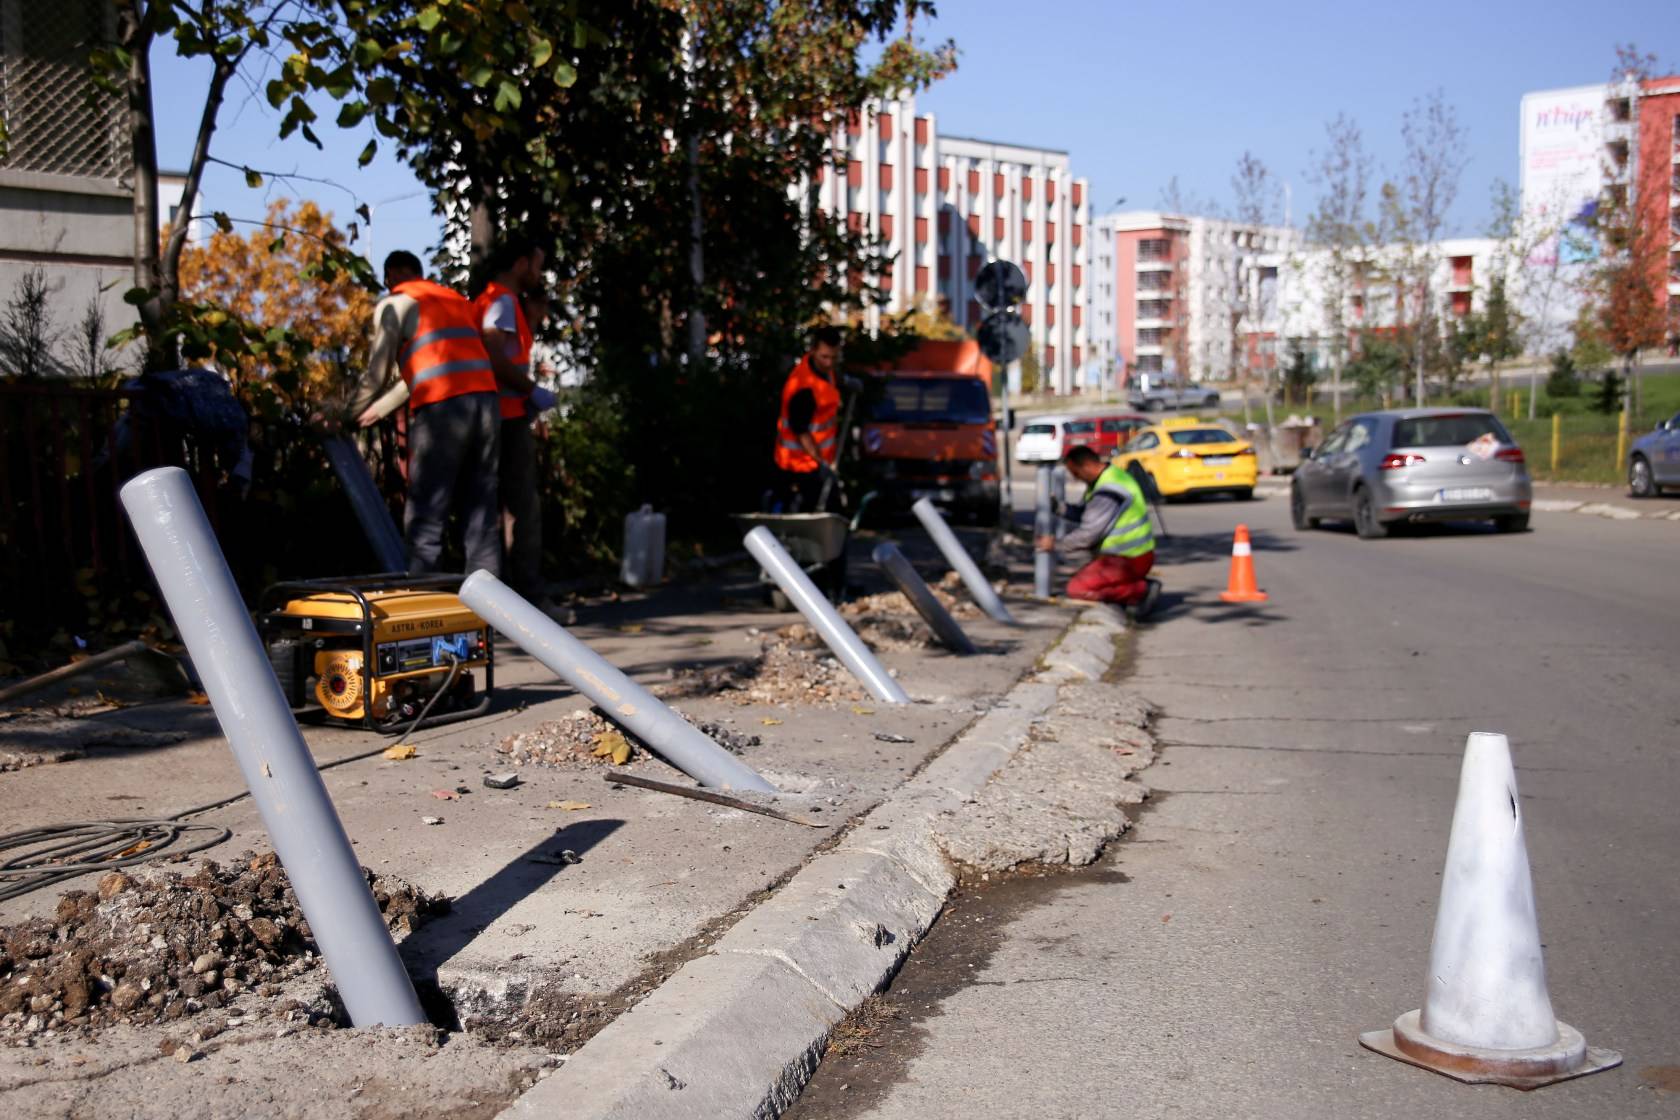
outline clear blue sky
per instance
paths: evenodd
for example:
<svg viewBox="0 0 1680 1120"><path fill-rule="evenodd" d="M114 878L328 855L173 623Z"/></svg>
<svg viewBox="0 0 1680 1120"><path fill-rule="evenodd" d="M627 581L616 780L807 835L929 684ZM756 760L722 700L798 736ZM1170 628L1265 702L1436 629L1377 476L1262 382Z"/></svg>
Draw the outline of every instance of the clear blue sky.
<svg viewBox="0 0 1680 1120"><path fill-rule="evenodd" d="M961 53L959 70L919 99L949 133L1066 149L1077 174L1090 178L1095 207L1155 208L1173 175L1187 195L1228 203L1231 172L1240 152L1251 150L1293 187L1293 215L1298 223L1314 201L1306 173L1326 120L1344 110L1360 122L1379 173L1400 163L1400 114L1419 96L1439 86L1467 129L1469 161L1452 221L1454 233L1479 234L1487 222L1491 183L1517 180L1518 104L1523 92L1603 81L1611 71L1616 43L1631 41L1660 55L1668 73L1680 67L1680 0L1596 0L1578 5L1534 0L1420 0L1398 5L1298 0L1282 3L1220 0L943 0L941 16L918 36L956 39ZM362 171L354 162L370 130L342 134L322 112L323 154L296 138L278 143L267 103L241 89L232 97L212 151L226 160L336 179L375 207L370 256L401 247L426 249L439 227L411 174L386 155ZM190 151L204 70L159 52L154 62L159 92L160 160L166 167L183 165ZM311 195L347 220L355 203L343 192L306 183L249 191L236 173L222 171L208 181L208 203L238 215L260 216L267 192Z"/></svg>

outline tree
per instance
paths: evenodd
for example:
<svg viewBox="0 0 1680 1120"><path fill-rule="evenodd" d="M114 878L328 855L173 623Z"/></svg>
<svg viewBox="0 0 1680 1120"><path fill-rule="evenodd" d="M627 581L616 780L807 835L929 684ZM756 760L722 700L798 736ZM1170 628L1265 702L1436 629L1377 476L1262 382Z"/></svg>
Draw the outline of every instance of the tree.
<svg viewBox="0 0 1680 1120"><path fill-rule="evenodd" d="M1362 288L1361 276L1373 232L1367 217L1367 198L1371 168L1370 159L1363 146L1361 130L1355 121L1343 114L1326 124L1327 147L1316 155L1309 176L1320 188L1320 196L1308 223L1308 238L1323 251L1324 315L1328 331L1334 419L1339 423L1341 416L1341 381L1349 350L1349 305Z"/></svg>
<svg viewBox="0 0 1680 1120"><path fill-rule="evenodd" d="M1640 350L1663 343L1666 329L1662 292L1665 288L1668 226L1666 208L1659 203L1666 198L1666 178L1652 179L1659 189L1658 199L1648 200L1641 194L1641 182L1611 183L1605 190L1591 220L1599 239L1601 255L1588 286L1597 308L1597 327L1605 345L1622 360L1622 379L1627 389L1624 406L1631 416L1638 384L1636 372ZM1632 44L1618 48L1614 84L1631 98L1637 97L1654 64L1654 56L1640 53Z"/></svg>
<svg viewBox="0 0 1680 1120"><path fill-rule="evenodd" d="M1489 401L1497 412L1498 379L1494 372L1498 363L1519 356L1522 352L1519 340L1522 320L1509 301L1504 276L1496 274L1491 282L1482 308L1468 316L1462 324L1463 351L1469 358L1487 361L1492 387Z"/></svg>
<svg viewBox="0 0 1680 1120"><path fill-rule="evenodd" d="M217 230L202 246L189 247L182 255L180 270L182 299L221 308L262 330L290 327L297 342L291 360L277 370L273 363L236 350L215 355L237 384L252 392L259 386L275 390L290 403L319 402L343 388L342 364L359 369L366 364L374 296L347 273L322 274L322 263L331 253L348 251L349 235L335 226L332 215L313 203L279 199L271 203L264 223L245 235Z"/></svg>
<svg viewBox="0 0 1680 1120"><path fill-rule="evenodd" d="M1438 261L1437 248L1456 197L1466 161L1466 133L1458 122L1456 110L1446 102L1439 88L1414 103L1402 117L1401 132L1406 162L1396 183L1384 187L1384 213L1402 255L1401 272L1412 297L1414 404L1421 408L1424 397L1426 338L1436 313L1433 279Z"/></svg>
<svg viewBox="0 0 1680 1120"><path fill-rule="evenodd" d="M1237 235L1242 242L1237 248L1234 271L1235 289L1230 315L1233 364L1241 363L1245 423L1249 420L1248 387L1251 365L1248 360L1246 341L1254 339L1258 350L1259 338L1275 297L1275 287L1268 298L1261 258L1264 246L1256 243L1262 229L1276 221L1278 186L1267 165L1246 150L1239 158L1231 183L1234 207L1233 214L1240 228ZM1258 354L1262 369L1268 433L1274 430L1271 379L1276 360L1262 352Z"/></svg>
<svg viewBox="0 0 1680 1120"><path fill-rule="evenodd" d="M1560 348L1552 356L1550 368L1546 383L1546 392L1549 398L1557 400L1579 397L1581 390L1580 379L1569 351Z"/></svg>
<svg viewBox="0 0 1680 1120"><path fill-rule="evenodd" d="M1292 345L1289 350L1289 359L1282 373L1282 386L1288 402L1304 403L1312 387L1318 379L1318 372L1310 356L1299 346Z"/></svg>
<svg viewBox="0 0 1680 1120"><path fill-rule="evenodd" d="M93 381L102 380L114 372L106 318L102 301L95 295L87 301L70 337L71 358L70 365L75 372Z"/></svg>
<svg viewBox="0 0 1680 1120"><path fill-rule="evenodd" d="M0 310L0 359L4 360L5 372L21 378L32 379L57 371L60 366L53 352L63 333L53 319L49 287L44 270L38 265L22 273L14 284L13 293Z"/></svg>
<svg viewBox="0 0 1680 1120"><path fill-rule="evenodd" d="M1571 344L1569 351L1572 362L1577 369L1590 374L1608 365L1616 356L1605 341L1596 307L1583 303L1571 328Z"/></svg>
<svg viewBox="0 0 1680 1120"><path fill-rule="evenodd" d="M1560 240L1564 235L1556 206L1538 208L1532 213L1523 212L1518 194L1504 181L1493 183L1493 219L1488 233L1496 245L1492 261L1493 274L1503 284L1506 276L1518 279L1516 294L1523 308L1512 307L1514 356L1522 354L1539 355L1555 350L1553 308L1563 292ZM1538 370L1530 376L1529 419L1536 418Z"/></svg>

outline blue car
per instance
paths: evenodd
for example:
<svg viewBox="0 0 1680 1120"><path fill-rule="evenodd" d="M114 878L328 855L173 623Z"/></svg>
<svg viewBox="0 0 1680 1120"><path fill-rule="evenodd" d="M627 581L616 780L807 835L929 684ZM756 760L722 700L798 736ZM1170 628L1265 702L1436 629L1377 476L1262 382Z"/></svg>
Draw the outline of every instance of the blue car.
<svg viewBox="0 0 1680 1120"><path fill-rule="evenodd" d="M1658 496L1666 486L1680 488L1680 412L1672 417L1659 423L1655 429L1634 441L1629 451L1627 474L1631 496L1638 498Z"/></svg>

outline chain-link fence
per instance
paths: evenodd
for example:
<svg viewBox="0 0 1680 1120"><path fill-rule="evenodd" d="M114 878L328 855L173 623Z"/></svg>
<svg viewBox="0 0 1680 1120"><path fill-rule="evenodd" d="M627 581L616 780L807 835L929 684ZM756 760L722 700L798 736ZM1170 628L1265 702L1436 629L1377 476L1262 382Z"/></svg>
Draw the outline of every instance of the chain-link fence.
<svg viewBox="0 0 1680 1120"><path fill-rule="evenodd" d="M107 0L0 0L0 117L5 129L5 151L0 168L113 180L125 174L127 147L121 136L122 110L120 99L94 86L87 59L93 47L110 39L111 9Z"/></svg>

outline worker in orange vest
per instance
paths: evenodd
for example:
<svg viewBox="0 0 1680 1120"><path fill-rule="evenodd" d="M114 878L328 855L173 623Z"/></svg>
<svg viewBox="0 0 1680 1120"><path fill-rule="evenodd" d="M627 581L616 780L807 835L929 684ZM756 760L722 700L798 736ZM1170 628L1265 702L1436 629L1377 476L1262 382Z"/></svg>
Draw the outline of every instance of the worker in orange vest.
<svg viewBox="0 0 1680 1120"><path fill-rule="evenodd" d="M452 511L462 519L466 570L500 571L501 548L497 525L497 474L500 427L496 376L480 335L473 306L460 293L425 278L419 259L411 252L397 251L385 258L384 279L390 293L376 305L369 365L354 390L347 411L362 428L372 425L401 405L406 395L410 411L408 434L408 495L403 523L411 573L439 571L446 520ZM400 374L401 390L385 391Z"/></svg>
<svg viewBox="0 0 1680 1120"><path fill-rule="evenodd" d="M783 386L773 459L780 475L780 490L788 512L815 512L824 479L834 477L840 442L840 393L835 381L842 340L840 329L826 325L814 331L811 348L789 374Z"/></svg>
<svg viewBox="0 0 1680 1120"><path fill-rule="evenodd" d="M548 612L560 609L549 600L541 573L542 543L531 393L535 385L531 375L533 332L522 307L522 296L541 287L545 251L528 238L513 236L494 248L487 266L492 278L474 300L475 314L498 381L501 424L499 462L499 487L506 547L505 579L514 590Z"/></svg>

